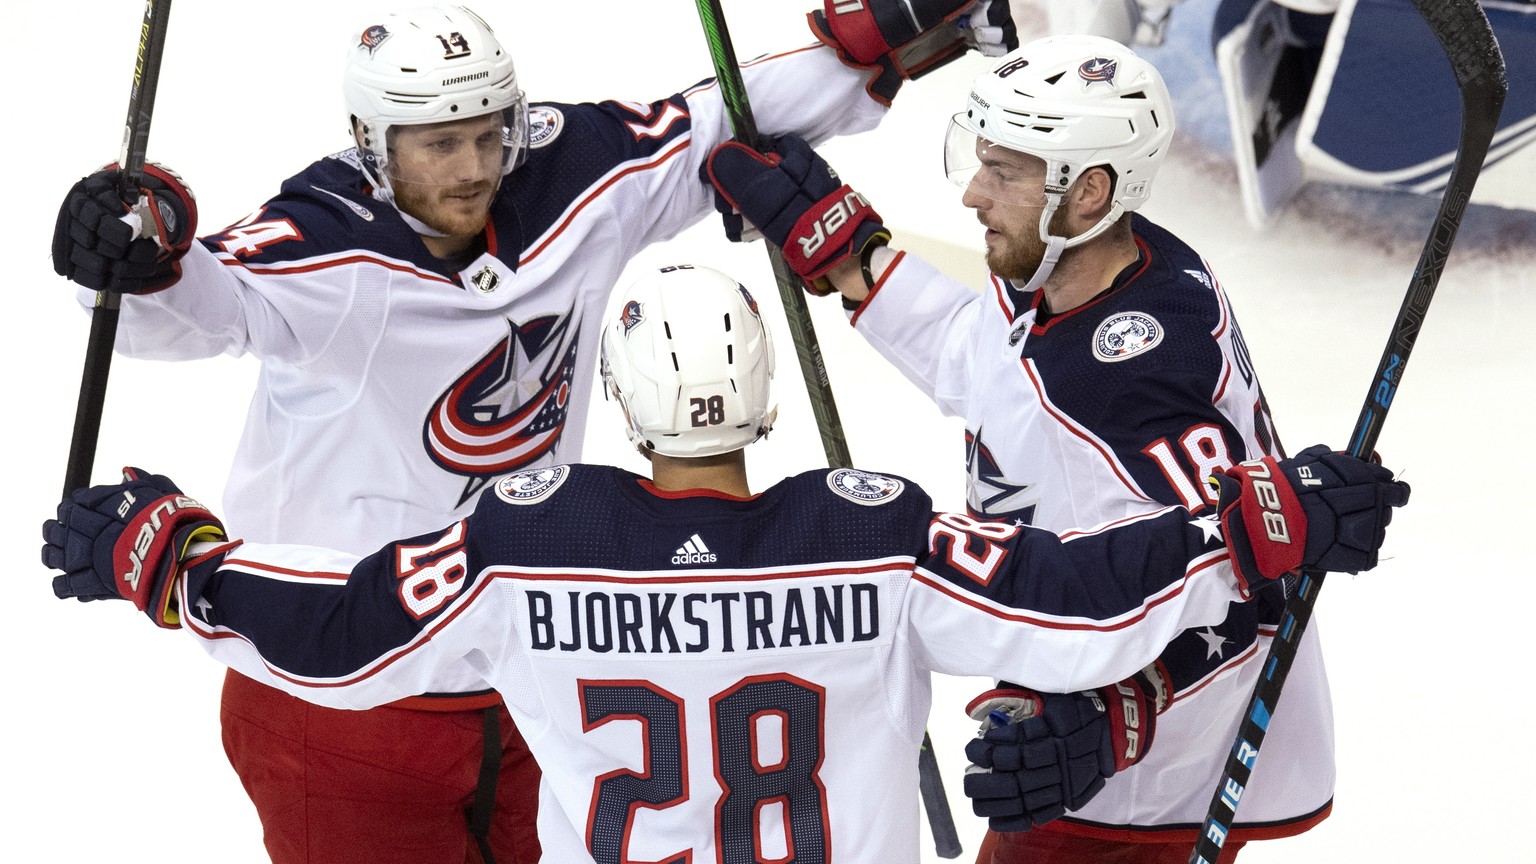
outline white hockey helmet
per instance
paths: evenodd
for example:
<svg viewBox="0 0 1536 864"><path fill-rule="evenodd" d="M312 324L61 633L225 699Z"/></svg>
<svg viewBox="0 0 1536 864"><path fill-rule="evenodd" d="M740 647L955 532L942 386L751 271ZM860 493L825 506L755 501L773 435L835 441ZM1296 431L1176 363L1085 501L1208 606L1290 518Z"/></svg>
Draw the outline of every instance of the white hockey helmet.
<svg viewBox="0 0 1536 864"><path fill-rule="evenodd" d="M663 268L638 280L621 293L612 317L602 330L601 373L606 390L624 410L629 438L638 449L676 457L703 457L738 450L770 432L777 410L769 406L774 357L771 338L751 294L733 278L713 268L678 265Z"/></svg>
<svg viewBox="0 0 1536 864"><path fill-rule="evenodd" d="M1168 90L1156 68L1119 42L1093 35L1058 35L1031 41L1002 58L973 82L965 111L954 116L945 139L945 171L959 185L968 185L978 169L977 139L1045 160L1046 210L1041 214L1041 240L1049 240L1048 221L1072 184L1089 168L1101 166L1110 170L1114 178L1113 209L1096 228L1066 242L1069 247L1100 233L1127 211L1137 210L1149 197L1151 183L1174 135L1174 115Z"/></svg>
<svg viewBox="0 0 1536 864"><path fill-rule="evenodd" d="M484 20L465 7L441 3L388 12L361 30L352 47L344 75L343 94L365 172L374 185L389 191L388 172L391 127L430 124L501 112L503 116L503 177L526 159L529 135L526 98L517 83L513 62Z"/></svg>

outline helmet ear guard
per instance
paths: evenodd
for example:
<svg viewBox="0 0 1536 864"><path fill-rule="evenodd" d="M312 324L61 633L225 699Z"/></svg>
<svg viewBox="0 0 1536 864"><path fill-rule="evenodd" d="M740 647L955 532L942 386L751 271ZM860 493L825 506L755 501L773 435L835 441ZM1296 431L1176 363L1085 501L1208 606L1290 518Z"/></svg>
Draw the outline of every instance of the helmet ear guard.
<svg viewBox="0 0 1536 864"><path fill-rule="evenodd" d="M386 196L392 194L388 170L393 127L425 125L477 117L499 112L503 115L501 173L503 177L526 159L529 141L526 97L519 88L512 60L483 19L465 7L440 3L388 13L362 29L351 49L343 80L343 94L361 165L370 182Z"/></svg>
<svg viewBox="0 0 1536 864"><path fill-rule="evenodd" d="M738 450L770 432L777 410L770 406L770 384L774 369L773 343L750 292L731 277L713 268L677 265L649 274L616 295L616 307L602 330L601 373L606 393L617 401L624 413L628 436L639 450L677 457L704 457Z"/></svg>

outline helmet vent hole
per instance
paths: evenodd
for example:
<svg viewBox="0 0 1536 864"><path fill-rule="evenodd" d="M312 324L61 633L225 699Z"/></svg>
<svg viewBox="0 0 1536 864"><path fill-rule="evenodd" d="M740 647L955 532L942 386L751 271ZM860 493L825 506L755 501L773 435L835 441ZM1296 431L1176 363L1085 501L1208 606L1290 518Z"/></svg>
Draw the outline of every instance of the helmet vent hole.
<svg viewBox="0 0 1536 864"><path fill-rule="evenodd" d="M677 357L675 351L670 354L674 368L674 371L680 372L680 364Z"/></svg>
<svg viewBox="0 0 1536 864"><path fill-rule="evenodd" d="M733 346L728 344L726 347L727 363L733 365L734 361Z"/></svg>
<svg viewBox="0 0 1536 864"><path fill-rule="evenodd" d="M1057 83L1060 79L1064 73L1058 73L1045 79L1046 83L1053 85Z"/></svg>
<svg viewBox="0 0 1536 864"><path fill-rule="evenodd" d="M1121 94L1121 98L1126 99L1138 99L1145 100L1147 97L1145 91L1137 91Z"/></svg>
<svg viewBox="0 0 1536 864"><path fill-rule="evenodd" d="M671 334L669 322L664 321L663 324L664 331L666 336L669 340L673 339L673 335Z"/></svg>
<svg viewBox="0 0 1536 864"><path fill-rule="evenodd" d="M723 317L724 328L725 332L730 332L732 328L731 316L727 312Z"/></svg>

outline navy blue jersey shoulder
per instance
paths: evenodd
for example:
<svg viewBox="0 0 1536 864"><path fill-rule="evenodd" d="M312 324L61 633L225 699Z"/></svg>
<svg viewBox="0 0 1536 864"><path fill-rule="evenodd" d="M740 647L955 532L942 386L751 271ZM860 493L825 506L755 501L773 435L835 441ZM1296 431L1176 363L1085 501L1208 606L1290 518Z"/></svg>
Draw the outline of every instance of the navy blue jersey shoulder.
<svg viewBox="0 0 1536 864"><path fill-rule="evenodd" d="M925 542L931 504L925 493L905 480L879 475L900 484L900 491L875 505L835 491L827 480L835 472L813 471L787 479L749 500L703 494L676 496L653 492L639 476L608 466L572 465L549 469L569 471L554 490L533 503L511 503L494 489L486 491L467 525L471 572L494 566L557 568L577 567L637 571L804 566L902 555L916 557Z"/></svg>
<svg viewBox="0 0 1536 864"><path fill-rule="evenodd" d="M691 131L691 122L683 96L678 95L650 104L610 101L574 104L547 102L533 104L529 112L534 119L533 142L526 163L505 180L502 191L511 196L529 241L544 235L575 203L588 196L601 193L603 183L627 167L645 164Z"/></svg>
<svg viewBox="0 0 1536 864"><path fill-rule="evenodd" d="M1158 438L1179 436L1196 424L1213 424L1222 428L1235 461L1247 457L1242 444L1212 402L1226 365L1218 338L1222 327L1236 327L1226 314L1214 282L1201 257L1178 237L1134 213L1131 222L1139 253L1138 261L1119 275L1111 289L1087 304L1036 325L1023 345L1022 358L1033 363L1052 405L1112 447L1124 459L1128 459L1139 483L1163 503L1180 503L1167 491L1160 469L1149 463L1138 467L1136 454Z"/></svg>

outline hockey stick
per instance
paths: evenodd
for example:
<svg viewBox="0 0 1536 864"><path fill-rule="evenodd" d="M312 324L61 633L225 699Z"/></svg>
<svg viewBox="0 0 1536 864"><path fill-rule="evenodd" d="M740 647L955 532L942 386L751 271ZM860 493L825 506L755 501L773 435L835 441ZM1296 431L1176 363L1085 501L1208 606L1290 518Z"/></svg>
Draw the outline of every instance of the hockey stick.
<svg viewBox="0 0 1536 864"><path fill-rule="evenodd" d="M96 294L62 495L67 498L72 491L89 485L94 461L119 314L120 294L103 290ZM170 10L170 0L146 0L145 14L140 30L137 57L119 161L121 172L119 194L130 208L138 202L160 65Z"/></svg>
<svg viewBox="0 0 1536 864"><path fill-rule="evenodd" d="M1462 114L1458 149L1440 205L1350 440L1349 454L1362 459L1370 457L1408 360L1495 132L1507 89L1504 61L1489 22L1477 0L1412 0L1440 43L1454 71L1460 95ZM1324 580L1323 572L1304 571L1287 599L1285 612L1270 649L1189 861L1193 864L1207 864L1217 861L1266 734L1267 728Z"/></svg>
<svg viewBox="0 0 1536 864"><path fill-rule="evenodd" d="M853 466L819 345L799 278L793 273L780 251L765 240L770 260L829 465L833 467ZM762 138L758 131L719 0L695 0L719 86L735 138L753 149L762 150ZM919 754L919 788L938 856L956 859L962 850L929 735L925 731Z"/></svg>

